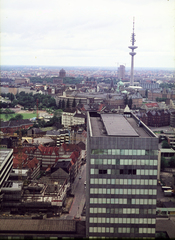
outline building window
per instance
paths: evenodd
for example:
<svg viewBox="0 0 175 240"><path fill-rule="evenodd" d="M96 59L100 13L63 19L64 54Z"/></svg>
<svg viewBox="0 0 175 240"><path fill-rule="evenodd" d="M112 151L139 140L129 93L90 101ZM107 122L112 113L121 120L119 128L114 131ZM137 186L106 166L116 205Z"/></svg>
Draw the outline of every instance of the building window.
<svg viewBox="0 0 175 240"><path fill-rule="evenodd" d="M136 175L136 169L120 169L120 175Z"/></svg>
<svg viewBox="0 0 175 240"><path fill-rule="evenodd" d="M107 174L107 170L105 169L99 169L99 174Z"/></svg>

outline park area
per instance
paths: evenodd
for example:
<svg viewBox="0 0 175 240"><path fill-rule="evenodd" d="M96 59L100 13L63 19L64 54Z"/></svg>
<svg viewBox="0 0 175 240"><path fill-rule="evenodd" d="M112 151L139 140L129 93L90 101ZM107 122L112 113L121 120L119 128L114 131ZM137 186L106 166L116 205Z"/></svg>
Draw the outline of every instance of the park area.
<svg viewBox="0 0 175 240"><path fill-rule="evenodd" d="M7 114L1 114L1 119L4 121L9 121L10 118L14 117L18 114L20 113L15 113L13 114L8 114L8 116L5 115ZM28 119L36 117L36 113L21 113L19 114L23 115L23 119Z"/></svg>
<svg viewBox="0 0 175 240"><path fill-rule="evenodd" d="M17 111L19 112L14 113L4 114L0 114L0 119L4 120L2 121L7 121L11 118L14 118L17 114L21 114L23 117L23 119L30 119L36 117L37 117L37 115L36 111L22 110ZM41 110L38 111L39 117L41 114L41 116L45 114L48 114L47 111Z"/></svg>
<svg viewBox="0 0 175 240"><path fill-rule="evenodd" d="M22 113L20 112L12 114L5 115L7 114L1 114L0 117L3 121L7 121L11 118L16 116L17 114L21 114L23 117L23 119L28 119L33 118L37 116L37 114L32 112L31 113L25 112Z"/></svg>

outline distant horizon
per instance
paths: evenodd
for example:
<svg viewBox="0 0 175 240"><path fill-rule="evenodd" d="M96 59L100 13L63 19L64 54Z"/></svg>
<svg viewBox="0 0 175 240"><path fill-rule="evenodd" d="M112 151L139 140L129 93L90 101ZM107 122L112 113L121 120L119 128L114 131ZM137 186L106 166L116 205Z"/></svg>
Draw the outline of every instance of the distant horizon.
<svg viewBox="0 0 175 240"><path fill-rule="evenodd" d="M115 0L93 0L95 1L69 0L60 1L54 0L47 1L45 0L30 1L14 0L2 0L1 9L1 64L11 66L14 62L15 65L56 66L65 66L69 67L73 65L77 67L85 68L86 65L89 68L117 68L119 64L124 64L129 69L131 65L130 47L131 45L131 37L134 31L135 37L135 41L134 45L138 47L135 51L134 62L134 69L136 70L148 66L149 69L168 69L175 68L175 57L174 52L175 46L174 15L175 1L155 0L135 0L129 1Z"/></svg>
<svg viewBox="0 0 175 240"><path fill-rule="evenodd" d="M20 67L22 68L26 67L37 68L83 68L87 69L90 68L95 69L100 68L98 69L103 68L101 69L105 68L111 70L117 70L120 65L124 65L125 64L121 64L117 66L82 66L60 65L1 65L1 71L3 67L4 68L12 68L12 67L16 68ZM147 70L166 70L175 71L175 68L171 67L134 67L134 70L142 70L140 69ZM130 71L131 67L126 67L125 65L125 69Z"/></svg>

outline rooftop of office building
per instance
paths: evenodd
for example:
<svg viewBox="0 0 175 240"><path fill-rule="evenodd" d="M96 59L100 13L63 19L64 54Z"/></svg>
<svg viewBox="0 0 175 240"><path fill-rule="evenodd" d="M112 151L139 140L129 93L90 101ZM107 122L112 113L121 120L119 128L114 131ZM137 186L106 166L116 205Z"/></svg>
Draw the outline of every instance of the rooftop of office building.
<svg viewBox="0 0 175 240"><path fill-rule="evenodd" d="M133 114L131 113L123 115L121 114L100 114L93 112L89 112L89 116L90 134L91 137L103 137L107 136L116 137L139 137L143 138L152 137L156 137L156 135L143 123Z"/></svg>

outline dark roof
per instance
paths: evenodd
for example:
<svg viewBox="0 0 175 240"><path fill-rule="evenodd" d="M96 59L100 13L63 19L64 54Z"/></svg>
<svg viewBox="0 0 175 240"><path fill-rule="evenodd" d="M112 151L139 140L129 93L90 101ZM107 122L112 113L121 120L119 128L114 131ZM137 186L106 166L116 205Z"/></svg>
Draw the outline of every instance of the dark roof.
<svg viewBox="0 0 175 240"><path fill-rule="evenodd" d="M77 144L82 150L85 150L86 148L85 144L81 141Z"/></svg>
<svg viewBox="0 0 175 240"><path fill-rule="evenodd" d="M76 117L81 118L85 118L85 115L83 114L79 114L77 113L73 116Z"/></svg>
<svg viewBox="0 0 175 240"><path fill-rule="evenodd" d="M35 132L33 133L43 133L45 132L38 128L33 128L31 129Z"/></svg>
<svg viewBox="0 0 175 240"><path fill-rule="evenodd" d="M51 231L62 232L76 232L76 221L66 220L63 219L59 220L53 220L55 219L50 220L26 219L0 219L0 230L3 231L16 231L17 233L20 231L25 231L23 232L29 231L33 232L34 231L42 232L44 231L53 232Z"/></svg>
<svg viewBox="0 0 175 240"><path fill-rule="evenodd" d="M73 109L66 109L62 112L65 113L63 112L74 113L76 110L76 108L71 108Z"/></svg>
<svg viewBox="0 0 175 240"><path fill-rule="evenodd" d="M68 178L69 176L70 175L61 168L60 168L58 169L51 174L51 178L64 179L64 180Z"/></svg>
<svg viewBox="0 0 175 240"><path fill-rule="evenodd" d="M8 127L9 123L9 121L7 122L0 121L0 128Z"/></svg>
<svg viewBox="0 0 175 240"><path fill-rule="evenodd" d="M61 168L65 170L66 168L67 170L70 164L71 158L70 161L60 160L62 161L58 160L59 161L55 164L54 168L56 169Z"/></svg>
<svg viewBox="0 0 175 240"><path fill-rule="evenodd" d="M24 119L22 120L16 120L4 122L1 122L0 126L1 128L6 127L14 127L23 125L34 124L28 119Z"/></svg>
<svg viewBox="0 0 175 240"><path fill-rule="evenodd" d="M173 202L165 202L163 203L166 208L175 208L175 203Z"/></svg>

